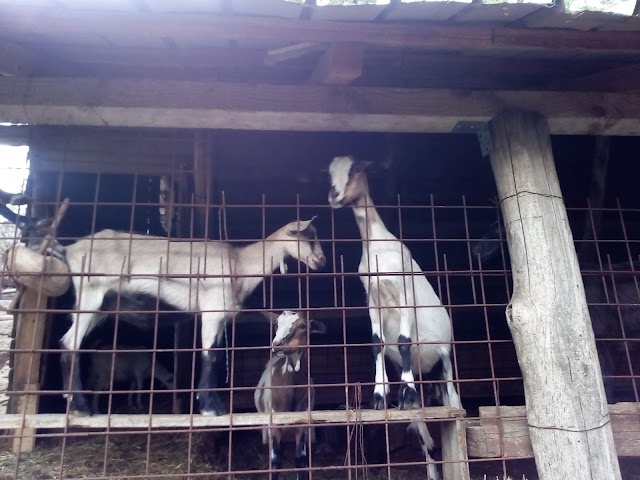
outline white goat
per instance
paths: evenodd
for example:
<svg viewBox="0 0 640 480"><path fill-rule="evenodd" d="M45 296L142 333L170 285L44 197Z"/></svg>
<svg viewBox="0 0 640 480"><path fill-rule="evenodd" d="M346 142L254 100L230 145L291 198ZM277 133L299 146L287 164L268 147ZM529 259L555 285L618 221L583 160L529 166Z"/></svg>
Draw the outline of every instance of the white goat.
<svg viewBox="0 0 640 480"><path fill-rule="evenodd" d="M105 316L98 311L108 291L121 292L125 295L146 294L155 296L180 310L193 310L201 313L202 321L201 331L203 351L198 395L201 413L220 415L226 410L217 391L218 381L214 366L216 359L214 347L220 344L226 321L239 309L246 298L262 281L265 275L280 267L281 271L285 270L285 258L292 257L308 265L313 271L323 266L326 260L311 221L294 221L284 226L263 240L243 247L233 247L227 243L214 241L181 241L105 230L79 240L66 248L66 259L71 272L76 294L76 307L78 313L73 314L73 323L62 339L62 370L66 380L65 385L71 392L71 411L86 414L89 410L83 390L78 367L72 368L72 364L83 339Z"/></svg>
<svg viewBox="0 0 640 480"><path fill-rule="evenodd" d="M111 390L113 370L113 384L129 382L128 406L131 410L134 406L133 398L134 390L136 395L135 406L138 410L142 410L141 390L143 390L145 380L150 380L149 385L152 386L152 376L160 382L166 389L173 390L175 386L173 373L158 361L153 366L153 354L149 351L118 351L114 352L95 351L90 356L91 367L89 372L88 385L95 392ZM94 413L98 411L99 395L94 393L92 409ZM119 350L145 350L143 346L119 346ZM103 345L97 350L109 350L111 346Z"/></svg>
<svg viewBox="0 0 640 480"><path fill-rule="evenodd" d="M446 388L440 383L438 390L444 404L460 408L460 400L452 382L453 376L450 356L452 331L450 319L434 290L406 246L388 231L376 210L370 195L365 171L370 162L356 162L351 156L335 157L330 165L331 185L328 202L335 209L351 204L363 242L363 251L358 271L367 294L376 366L374 397L374 409L385 409L385 397L390 392L384 359L385 355L402 368L399 396L400 408L410 408L418 401L414 374L429 373L438 362L442 362L442 375L446 383ZM437 479L437 472L429 454L433 441L424 422L412 426L417 429L426 458L430 462L428 472L430 480ZM387 339L397 340L397 344L384 345Z"/></svg>
<svg viewBox="0 0 640 480"><path fill-rule="evenodd" d="M257 385L254 397L256 409L260 412L275 412L306 411L313 408L314 398L313 382L308 380L308 365L306 349L308 344L308 333L325 333L325 325L315 320L308 320L302 312L285 311L276 318L277 329L272 343L274 356L268 362ZM296 445L295 462L296 468L302 469L308 467L308 456L307 435L311 446L313 442L313 429L303 426L295 428ZM271 466L275 471L281 467L281 446L282 428L265 428L263 432L263 444L270 440ZM308 477L306 471L298 471L296 480L304 480ZM272 480L278 480L278 471L272 475Z"/></svg>

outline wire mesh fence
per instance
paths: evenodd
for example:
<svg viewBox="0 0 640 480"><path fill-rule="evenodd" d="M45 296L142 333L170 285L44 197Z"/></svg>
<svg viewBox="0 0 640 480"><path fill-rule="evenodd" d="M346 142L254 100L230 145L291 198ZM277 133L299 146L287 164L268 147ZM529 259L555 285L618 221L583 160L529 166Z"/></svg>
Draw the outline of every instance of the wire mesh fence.
<svg viewBox="0 0 640 480"><path fill-rule="evenodd" d="M296 197L285 201L248 191L246 203L207 188L196 193L197 171L175 171L169 176L96 174L85 178L68 172L34 173L35 187L24 240L37 250L45 234L54 233L46 252L65 268L44 274L40 256L27 272L15 253L4 271L3 285L18 273L35 281L23 296L13 344L0 352L12 364L7 414L0 416L6 448L0 459L1 478L132 478L276 478L367 478L371 479L520 477L537 478L526 431L522 377L504 314L512 292L508 251L497 206L468 204L466 198L439 205L433 196L405 202L401 198L375 205L346 202L355 214ZM624 458L640 455L626 424L638 415L638 378L640 339L639 292L637 283L639 210L617 208L569 208L573 231L590 231L576 240L607 396L611 407L618 452ZM72 200L55 233L34 221L54 215L65 197ZM49 281L68 278L70 289L55 297L45 297ZM383 286L399 279L403 286L395 296ZM393 237L375 236L376 218ZM404 317L412 319L409 339L400 331ZM3 240L17 242L21 231L14 228ZM447 386L447 359L451 359L452 384ZM362 251L373 252L363 269ZM402 268L388 268L399 254ZM436 299L419 296L432 287ZM325 199L332 184L323 183ZM406 391L415 385L416 398Z"/></svg>

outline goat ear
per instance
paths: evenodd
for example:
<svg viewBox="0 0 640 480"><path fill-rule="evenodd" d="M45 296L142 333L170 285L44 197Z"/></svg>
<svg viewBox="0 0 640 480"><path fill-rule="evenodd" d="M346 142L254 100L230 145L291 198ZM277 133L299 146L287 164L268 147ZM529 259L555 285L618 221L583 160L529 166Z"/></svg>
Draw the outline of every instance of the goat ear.
<svg viewBox="0 0 640 480"><path fill-rule="evenodd" d="M355 162L355 170L358 172L362 172L367 171L369 167L370 167L375 163L371 161L359 160Z"/></svg>
<svg viewBox="0 0 640 480"><path fill-rule="evenodd" d="M318 217L314 215L310 220L302 221L303 220L291 222L288 226L287 230L287 234L294 236L307 230L311 226L313 221Z"/></svg>
<svg viewBox="0 0 640 480"><path fill-rule="evenodd" d="M273 323L277 323L277 318L278 320L279 315L273 312L267 311L262 311L260 312L269 322Z"/></svg>
<svg viewBox="0 0 640 480"><path fill-rule="evenodd" d="M311 333L325 334L327 330L326 331L326 326L321 322L317 320L309 320L310 332Z"/></svg>

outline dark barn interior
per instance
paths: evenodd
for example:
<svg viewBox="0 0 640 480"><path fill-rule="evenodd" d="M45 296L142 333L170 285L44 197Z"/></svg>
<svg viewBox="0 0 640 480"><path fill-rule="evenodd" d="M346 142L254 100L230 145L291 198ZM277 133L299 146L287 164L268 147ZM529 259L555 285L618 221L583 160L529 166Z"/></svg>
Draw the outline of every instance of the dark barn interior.
<svg viewBox="0 0 640 480"><path fill-rule="evenodd" d="M454 328L456 369L462 401L470 415L481 405L523 405L522 381L503 311L511 293L506 243L486 235L498 219L493 178L488 160L482 157L475 135L361 134L229 131L216 133L208 232L209 239L257 240L294 218L306 219L318 215L316 226L329 262L320 274L271 276L246 301L246 309L271 309L308 308L329 327L327 335L313 338L312 372L317 388L317 408L334 409L354 401L346 398L344 384L362 383L363 403L368 405L372 391L373 369L370 347L357 345L370 343L370 327L361 283L356 274L362 246L350 211L332 211L327 204L328 182L324 171L333 155L352 154L375 162L369 175L374 200L389 229L405 241L450 311ZM165 236L159 217L159 176L139 174L77 173L68 171L52 176L38 170L48 153L34 150L32 170L40 188L56 194L50 200L69 197L72 203L59 229L57 237L68 241L105 228ZM612 139L602 221L597 246L602 261L616 263L638 258L638 198L634 179L638 177L640 166L635 159L639 141L633 137ZM592 181L595 146L594 137L553 137L554 154L577 248L590 243L580 241L594 211L586 209ZM260 316L244 314L228 333L235 348L262 347L232 352L229 356L233 391L233 412L253 411L253 389L268 357L269 327ZM172 312L169 305L161 305L157 349L174 349L175 328L171 320L179 318L181 349L196 348L192 314ZM43 390L52 392L61 388L57 343L69 324L68 313L58 313L50 324ZM153 336L119 320L118 344L153 346ZM197 370L200 356L186 352L180 354L181 388L189 390L193 364ZM113 316L86 340L85 347L113 340ZM41 412L63 412L66 406L59 394L52 393L40 405ZM619 398L632 400L635 394L629 378L616 380ZM154 403L159 410L171 412L171 394L157 395ZM479 263L474 248L482 241L494 252ZM55 300L55 308L72 309L72 292ZM171 367L175 356L165 351L157 355L160 361ZM179 409L189 411L189 392L182 392ZM185 227L188 235L199 226L194 221ZM147 309L156 311L155 299L147 299ZM621 357L619 375L629 375ZM621 218L629 241L622 243ZM290 272L297 271L295 263L289 264Z"/></svg>

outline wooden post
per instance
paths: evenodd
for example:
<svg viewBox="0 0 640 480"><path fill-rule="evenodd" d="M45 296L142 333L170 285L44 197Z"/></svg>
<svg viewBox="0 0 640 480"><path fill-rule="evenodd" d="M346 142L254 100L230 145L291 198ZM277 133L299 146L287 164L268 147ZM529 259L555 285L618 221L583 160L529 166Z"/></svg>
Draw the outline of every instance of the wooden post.
<svg viewBox="0 0 640 480"><path fill-rule="evenodd" d="M597 353L583 286L572 237L552 155L550 136L546 120L536 113L509 112L496 116L489 125L493 145L490 156L504 218L513 274L514 292L506 311L506 319L512 334L523 378L529 431L540 480L563 479L602 479L613 480L621 478Z"/></svg>
<svg viewBox="0 0 640 480"><path fill-rule="evenodd" d="M199 130L195 132L194 147L194 168L193 172L194 178L194 187L196 210L198 212L199 234L203 237L209 237L210 232L206 231L210 228L208 220L209 213L208 202L210 201L211 185L211 158L212 152L211 137L209 132Z"/></svg>
<svg viewBox="0 0 640 480"><path fill-rule="evenodd" d="M47 305L47 296L34 289L26 289L21 301L20 308L33 311L18 314L16 319L18 323L14 345L15 350L33 350L42 348L44 336L46 315L44 311ZM22 414L36 414L38 409L41 353L37 352L14 353L13 372L11 390L17 391L34 392L33 394L27 393L17 396L12 404L15 405L15 413ZM23 427L16 430L13 442L13 452L32 452L35 444L35 428Z"/></svg>
<svg viewBox="0 0 640 480"><path fill-rule="evenodd" d="M451 463L443 463L443 480L469 480L470 477L467 450L466 431L465 426L466 420L459 418L451 421L441 422L441 438L442 460L445 462L453 462Z"/></svg>

